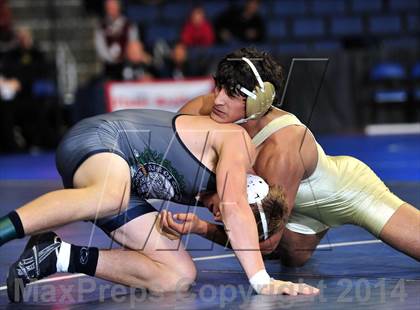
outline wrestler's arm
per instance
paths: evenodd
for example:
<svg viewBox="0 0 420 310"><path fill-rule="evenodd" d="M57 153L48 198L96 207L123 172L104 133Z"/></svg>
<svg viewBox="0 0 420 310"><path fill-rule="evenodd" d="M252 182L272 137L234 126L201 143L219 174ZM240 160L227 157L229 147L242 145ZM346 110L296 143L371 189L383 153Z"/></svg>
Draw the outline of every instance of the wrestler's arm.
<svg viewBox="0 0 420 310"><path fill-rule="evenodd" d="M246 189L246 174L251 168L254 156L253 155L254 150L249 137L243 129L236 132L228 132L218 136L222 136L215 139L223 139L221 143L215 142L214 146L219 158L216 169L216 174L217 192L221 200L220 206L220 210L228 237L237 257L245 271L249 279L258 272L265 269L263 260L259 248L257 226L251 209L248 204Z"/></svg>
<svg viewBox="0 0 420 310"><path fill-rule="evenodd" d="M188 213L178 213L171 216L168 214L166 217L167 220L162 222L164 228L175 231L176 233L181 235L190 234L190 233L199 235L211 241L223 246L232 249L223 225L208 222L202 219L195 213L190 212ZM201 193L199 198L204 207L215 214L220 220L220 207L219 209L220 199L217 193ZM160 212L165 214L165 211ZM214 213L215 209L217 213Z"/></svg>
<svg viewBox="0 0 420 310"><path fill-rule="evenodd" d="M286 199L287 212L286 216L288 217L292 210L299 185L301 180L304 176L306 170L313 166L313 160L306 155L312 153L306 148L311 147L316 149L316 145L310 145L310 141L306 138L305 128L301 126L291 126L282 130L276 141L267 143L260 152L254 165L255 172L267 181L271 185L280 185L284 191ZM219 225L209 223L205 225L200 225L198 231L190 231L200 235L209 240L224 246L231 247L228 243L228 239L223 228ZM263 254L268 254L275 250L281 238L284 228L270 236L267 240L260 242L260 249ZM305 143L301 149L302 140L305 135ZM203 201L205 206L207 202Z"/></svg>
<svg viewBox="0 0 420 310"><path fill-rule="evenodd" d="M203 229L200 231L198 231L198 234L207 239L213 242L228 248L232 249L232 247L230 243L224 227L223 225L219 225L205 221L203 221Z"/></svg>
<svg viewBox="0 0 420 310"><path fill-rule="evenodd" d="M229 242L229 240L223 225L220 225L202 220L197 217L197 225L190 232L196 233L205 238L213 242L228 248L232 248ZM207 193L209 194L200 195L200 200L204 206L211 212L216 215L215 211L217 210L217 213L220 214L220 199L217 193Z"/></svg>
<svg viewBox="0 0 420 310"><path fill-rule="evenodd" d="M284 293L296 295L299 293L306 294L316 294L320 291L318 289L307 285L281 281L271 278L266 271L260 250L259 249L257 225L251 209L248 204L246 188L246 173L251 170L252 160L253 156L247 156L252 143L248 135L248 140L244 137L246 147L241 149L238 137L235 139L226 139L218 153L219 159L216 170L217 191L220 198L221 198L220 209L226 232L236 256L240 262L251 284L259 294L280 294Z"/></svg>
<svg viewBox="0 0 420 310"><path fill-rule="evenodd" d="M169 231L175 232L175 234L183 235L192 233L199 235L211 241L226 247L231 248L228 238L223 225L219 225L212 223L206 221L199 218L196 214L192 213L179 213L171 215L171 213L164 210L165 211L160 212L165 220L162 221L162 227Z"/></svg>
<svg viewBox="0 0 420 310"><path fill-rule="evenodd" d="M187 102L184 106L179 109L178 113L184 114L199 115L209 115L211 112L214 102L214 93L210 93L205 95L199 96Z"/></svg>

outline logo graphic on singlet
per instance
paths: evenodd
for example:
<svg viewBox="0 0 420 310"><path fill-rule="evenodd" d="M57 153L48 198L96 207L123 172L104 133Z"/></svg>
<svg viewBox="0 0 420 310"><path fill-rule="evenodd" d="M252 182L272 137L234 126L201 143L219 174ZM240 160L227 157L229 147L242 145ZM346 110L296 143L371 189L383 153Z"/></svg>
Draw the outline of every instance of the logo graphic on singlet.
<svg viewBox="0 0 420 310"><path fill-rule="evenodd" d="M131 171L133 189L136 190L139 195L146 198L153 198L165 200L180 200L185 187L183 176L176 171L169 160L163 158L164 155L150 149L147 149L140 153L135 149L133 152L136 159L136 163L130 167Z"/></svg>

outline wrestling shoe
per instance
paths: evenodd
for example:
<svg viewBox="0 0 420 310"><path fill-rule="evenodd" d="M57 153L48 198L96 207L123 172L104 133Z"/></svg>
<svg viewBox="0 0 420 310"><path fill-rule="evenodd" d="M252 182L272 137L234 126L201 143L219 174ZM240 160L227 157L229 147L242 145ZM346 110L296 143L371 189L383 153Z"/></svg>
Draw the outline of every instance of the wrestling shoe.
<svg viewBox="0 0 420 310"><path fill-rule="evenodd" d="M36 281L53 274L57 272L56 266L58 253L61 243L61 239L53 232L49 232L38 235L32 236L29 240L21 256L9 269L7 281L7 291L10 302L23 302L23 289L28 283Z"/></svg>

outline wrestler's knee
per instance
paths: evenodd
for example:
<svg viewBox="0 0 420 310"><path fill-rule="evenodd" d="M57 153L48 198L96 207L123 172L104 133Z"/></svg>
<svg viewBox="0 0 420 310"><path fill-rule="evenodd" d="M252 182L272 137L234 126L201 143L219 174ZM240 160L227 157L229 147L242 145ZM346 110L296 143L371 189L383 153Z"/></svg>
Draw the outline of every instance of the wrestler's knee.
<svg viewBox="0 0 420 310"><path fill-rule="evenodd" d="M175 281L171 284L176 286L173 287L173 289L180 292L185 291L187 291L195 281L197 277L197 270L193 262L191 262L193 261L185 263L181 268L176 267L177 275L174 279Z"/></svg>
<svg viewBox="0 0 420 310"><path fill-rule="evenodd" d="M281 263L286 266L291 267L302 267L309 261L312 256L314 251L321 240L325 235L329 229L327 229L312 235L310 235L297 233L292 231L286 230L280 243L278 248L276 251L280 258Z"/></svg>
<svg viewBox="0 0 420 310"><path fill-rule="evenodd" d="M151 286L151 291L162 292L184 292L189 290L189 289L196 279L197 273L195 266L191 267L193 268L187 269L181 272L182 269L172 270L168 272L163 272L158 276L156 278L153 282L155 282Z"/></svg>

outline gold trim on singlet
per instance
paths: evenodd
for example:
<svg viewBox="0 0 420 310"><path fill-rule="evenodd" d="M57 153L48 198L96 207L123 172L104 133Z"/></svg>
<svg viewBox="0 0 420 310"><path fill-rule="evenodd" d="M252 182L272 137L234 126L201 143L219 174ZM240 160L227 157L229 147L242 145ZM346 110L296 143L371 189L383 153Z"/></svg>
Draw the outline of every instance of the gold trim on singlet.
<svg viewBox="0 0 420 310"><path fill-rule="evenodd" d="M269 137L275 132L285 127L293 125L297 125L304 126L297 117L292 114L288 114L281 116L271 121L260 131L253 137L252 141L257 147L261 144Z"/></svg>

